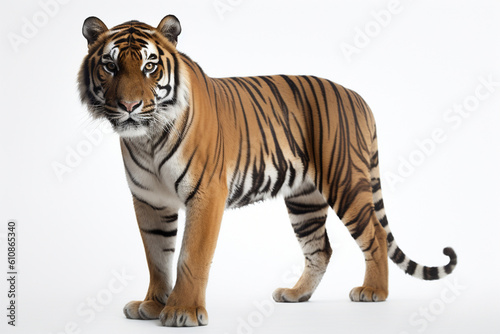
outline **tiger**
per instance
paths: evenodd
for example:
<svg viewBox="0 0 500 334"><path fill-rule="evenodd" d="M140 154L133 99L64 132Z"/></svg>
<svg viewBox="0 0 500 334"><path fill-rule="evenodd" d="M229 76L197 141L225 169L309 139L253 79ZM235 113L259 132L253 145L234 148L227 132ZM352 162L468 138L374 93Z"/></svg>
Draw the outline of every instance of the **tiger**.
<svg viewBox="0 0 500 334"><path fill-rule="evenodd" d="M138 21L129 21L109 29L98 17L89 17L84 21L82 32L88 43L88 53L84 58L78 76L79 96L93 118L108 121L119 136L124 169L144 247L150 276L149 286L144 300L128 302L123 310L126 317L132 319L159 319L164 326L179 327L201 326L209 324L205 296L209 274L224 211L279 196L284 199L293 230L302 249L305 261L303 272L293 288L277 288L271 295L276 302L304 302L310 299L326 271L332 252L325 225L329 208L333 209L363 253L366 267L363 285L351 289L349 296L353 302L382 302L388 297L388 257L409 275L426 280L438 280L452 273L457 263L457 254L449 246L442 251L450 259L447 265L430 267L419 264L407 257L396 242L389 227L382 196L376 128L373 114L365 101L355 92L329 80L313 76L278 75L218 78L209 77L197 63L176 48L182 25L174 15L166 15L156 28ZM178 211L185 210L185 229L177 262L175 285L173 281L173 265L178 222Z"/></svg>

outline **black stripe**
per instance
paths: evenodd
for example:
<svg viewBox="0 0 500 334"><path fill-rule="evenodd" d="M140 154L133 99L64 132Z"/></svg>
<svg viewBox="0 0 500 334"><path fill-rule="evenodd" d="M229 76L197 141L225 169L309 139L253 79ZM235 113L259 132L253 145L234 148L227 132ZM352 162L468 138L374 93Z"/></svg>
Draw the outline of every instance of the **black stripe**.
<svg viewBox="0 0 500 334"><path fill-rule="evenodd" d="M181 86L180 83L180 69L178 56L174 53L175 54L172 54L174 62L174 82L170 85L174 87L175 87L174 92L172 99L173 103L177 102L178 91L179 91Z"/></svg>
<svg viewBox="0 0 500 334"><path fill-rule="evenodd" d="M293 166L291 161L289 161L289 166L290 174L288 183L288 187L290 188L292 187L295 180L296 175L296 171L294 167Z"/></svg>
<svg viewBox="0 0 500 334"><path fill-rule="evenodd" d="M457 256L455 252L452 248L448 247L446 247L443 251L444 254L450 257L450 261L444 268L446 273L449 274L452 272L457 263Z"/></svg>
<svg viewBox="0 0 500 334"><path fill-rule="evenodd" d="M314 255L318 253L325 252L326 252L326 250L321 248L319 248L314 251L305 253L303 254L307 257L306 258Z"/></svg>
<svg viewBox="0 0 500 334"><path fill-rule="evenodd" d="M304 180L306 176L308 171L310 158L309 159L309 154L307 148L308 139L307 141L303 132L301 124L300 124L295 115L292 115L295 121L298 130L300 134L300 137L302 145L297 144L296 149L297 153L300 158L303 165L303 170L302 177ZM302 150L303 147L303 152Z"/></svg>
<svg viewBox="0 0 500 334"><path fill-rule="evenodd" d="M163 158L158 167L158 171L162 172L161 171L162 166L173 156L180 146L186 135L188 130L189 130L191 124L188 124L188 117L186 116L183 121L182 128L181 132L177 139L177 140L169 153Z"/></svg>
<svg viewBox="0 0 500 334"><path fill-rule="evenodd" d="M261 117L257 111L257 110L254 105L252 105L252 109L253 109L258 126L259 129L261 134L262 142L263 143L266 155L270 154L269 153L269 150L267 140L267 136L265 132L265 128L267 129L268 128L267 126L264 128L262 123L261 121Z"/></svg>
<svg viewBox="0 0 500 334"><path fill-rule="evenodd" d="M384 207L383 200L381 199L375 203L374 206L375 211L379 211L383 209Z"/></svg>
<svg viewBox="0 0 500 334"><path fill-rule="evenodd" d="M323 119L321 110L319 106L318 98L316 94L316 90L313 85L309 77L305 76L301 78L303 78L307 82L312 93L314 98L314 103L319 124L318 128L320 128L315 131L319 134L318 146L319 145L318 152L319 150L318 162L319 166L316 165L316 170L320 170L315 174L318 177L315 182L318 187L318 191L322 192L323 183L322 180L324 179L323 174L323 165L324 167L323 158L323 150L324 152L323 145L324 141L323 134ZM306 94L306 100L310 108L311 108L308 97ZM312 109L311 112L312 115Z"/></svg>
<svg viewBox="0 0 500 334"><path fill-rule="evenodd" d="M252 89L247 85L245 81L242 80L242 78L234 77L233 78L229 78L231 79L240 85L240 87L246 91L251 99L253 105L257 106L258 110L259 110L262 117L266 122L267 125L267 119L266 115L267 116L258 100L252 91ZM263 101L265 102L264 98L262 97ZM243 116L246 114L243 112ZM244 111L244 110L244 109L241 110Z"/></svg>
<svg viewBox="0 0 500 334"><path fill-rule="evenodd" d="M245 181L249 172L251 161L250 131L249 129L248 120L246 115L243 111L242 115L245 124L246 138L244 141L246 144L245 165L244 163L242 174L239 179L241 182L236 185L237 189L228 203L232 203L238 199L243 195ZM246 194L241 200L245 202L242 204L238 204L238 207L248 203L248 199L251 194ZM240 142L243 141L243 134L240 128ZM237 171L239 176L241 174L235 169L235 174ZM241 149L241 142L240 143L240 151ZM240 158L240 152L238 158Z"/></svg>
<svg viewBox="0 0 500 334"><path fill-rule="evenodd" d="M280 75L280 76L288 85L294 96L295 102L297 105L300 101L300 109L303 110L304 110L304 102L302 96L299 91L299 90L296 85L289 76L285 75Z"/></svg>
<svg viewBox="0 0 500 334"><path fill-rule="evenodd" d="M157 153L156 152L158 147L163 147L163 145L168 139L170 134L170 130L169 132L171 126L169 126L167 125L168 128L164 131L160 138L153 144L153 152Z"/></svg>
<svg viewBox="0 0 500 334"><path fill-rule="evenodd" d="M172 66L171 63L170 58L167 57L166 59L167 61L167 70L168 78L167 85L170 85L171 81L171 77L172 75L171 70ZM168 95L170 91L168 91L166 96L164 97L168 96Z"/></svg>
<svg viewBox="0 0 500 334"><path fill-rule="evenodd" d="M394 238L392 232L390 232L387 236L387 240L388 244L391 244L394 240Z"/></svg>
<svg viewBox="0 0 500 334"><path fill-rule="evenodd" d="M188 280L189 281L194 277L192 272L187 263L186 262L182 262L182 263L179 267L180 270Z"/></svg>
<svg viewBox="0 0 500 334"><path fill-rule="evenodd" d="M262 90L262 85L260 81L258 81L262 79L262 77L247 77L246 79L254 81L261 89L258 90Z"/></svg>
<svg viewBox="0 0 500 334"><path fill-rule="evenodd" d="M172 223L178 220L178 214L172 214L174 215L169 215L161 216L161 222L164 223Z"/></svg>
<svg viewBox="0 0 500 334"><path fill-rule="evenodd" d="M246 77L237 77L239 78L234 78L245 82L247 83L247 84L253 88L253 89L259 96L264 102L265 100L265 99L261 92L261 89L260 89L253 84L253 83L248 80L250 78ZM250 90L247 86L246 88L250 93Z"/></svg>
<svg viewBox="0 0 500 334"><path fill-rule="evenodd" d="M217 132L215 150L214 154L211 154L215 163L213 167L213 170L209 178L209 184L218 169L219 163L221 166L219 176L219 178L221 178L223 167L224 164L220 162L225 160L224 159L225 154L224 149L224 137L223 126L222 128L221 123L219 120L219 114L220 113L216 112L217 118Z"/></svg>
<svg viewBox="0 0 500 334"><path fill-rule="evenodd" d="M126 140L123 140L123 142L132 160L138 167L147 172L151 174L154 174L153 171L152 171L139 162L132 152L132 150Z"/></svg>
<svg viewBox="0 0 500 334"><path fill-rule="evenodd" d="M297 215L306 214L318 211L328 207L328 203L322 203L318 204L314 203L306 204L308 203L295 203L288 200L285 201L289 214Z"/></svg>
<svg viewBox="0 0 500 334"><path fill-rule="evenodd" d="M361 236L368 225L369 225L372 213L372 209L371 204L367 203L360 209L354 219L344 224L346 227L354 225L354 229L351 231L351 235L355 240Z"/></svg>
<svg viewBox="0 0 500 334"><path fill-rule="evenodd" d="M297 238L303 238L308 236L315 232L320 228L325 225L326 217L326 215L324 216L314 218L298 223L291 225L295 225L294 230L295 233Z"/></svg>
<svg viewBox="0 0 500 334"><path fill-rule="evenodd" d="M382 188L381 187L380 179L375 179L375 183L372 183L372 192L375 193ZM373 182L373 179L372 180Z"/></svg>
<svg viewBox="0 0 500 334"><path fill-rule="evenodd" d="M371 162L371 169L372 169L378 166L378 150L372 155Z"/></svg>
<svg viewBox="0 0 500 334"><path fill-rule="evenodd" d="M301 109L304 113L304 117L306 120L306 125L309 125L309 134L315 134L318 128L322 132L322 124L316 125L314 121L314 112L303 85L301 80L297 80L302 90L302 94L306 102L306 106ZM319 182L318 177L319 179L318 171L319 173L318 162L318 157L316 153L318 150L322 157L322 143L317 141L313 139L314 140L308 140L308 144L310 145L312 153L312 161L314 168L314 184L321 190L322 186L322 182ZM319 144L319 148L316 147L316 144ZM323 164L322 160L320 163Z"/></svg>
<svg viewBox="0 0 500 334"><path fill-rule="evenodd" d="M321 90L321 94L322 94L325 111L326 119L327 117L326 124L330 124L330 111L329 111L326 90L323 82L320 78L313 76L310 78L315 79ZM327 126L328 132L328 138L330 138L330 132L331 126ZM319 104L318 107L319 109Z"/></svg>
<svg viewBox="0 0 500 334"><path fill-rule="evenodd" d="M372 238L369 245L366 248L362 249L362 252L365 252L371 249L373 245L376 238L374 237L376 236L372 237Z"/></svg>
<svg viewBox="0 0 500 334"><path fill-rule="evenodd" d="M317 190L315 186L312 184L308 184L308 187L296 193L285 198L285 200L292 200L292 199L300 197L309 195L316 191Z"/></svg>
<svg viewBox="0 0 500 334"><path fill-rule="evenodd" d="M181 174L177 179L175 182L174 187L177 194L178 192L178 187L180 183L185 176L192 162L194 156L196 152L198 147L196 147L188 161L185 168Z"/></svg>
<svg viewBox="0 0 500 334"><path fill-rule="evenodd" d="M355 204L355 200L358 195L364 192L371 192L371 187L367 180L361 179L353 186L352 184L349 188L349 190L344 192L341 197L337 212L337 215L342 218L349 209L354 202ZM366 204L363 210L367 210L369 206L370 211L374 210L373 209L371 204ZM352 176L349 176L349 183ZM348 169L351 170L351 168Z"/></svg>
<svg viewBox="0 0 500 334"><path fill-rule="evenodd" d="M226 98L228 105L228 107L229 105L233 115L234 126L237 126L237 121L236 110L237 112L236 103L236 98L229 84L230 83L234 89L238 97L241 106L242 104L241 97L233 82L226 80L222 79L218 79L218 80L223 87L222 87L225 93L226 91Z"/></svg>
<svg viewBox="0 0 500 334"><path fill-rule="evenodd" d="M285 181L287 171L288 167L283 153L280 147L280 144L277 138L274 128L271 123L269 124L270 128L271 134L273 138L275 146L275 151L276 155L272 153L272 162L277 172L277 179L274 184L272 189L271 196L274 197L278 194Z"/></svg>
<svg viewBox="0 0 500 334"><path fill-rule="evenodd" d="M133 198L138 201L149 206L155 210L160 211L165 209L168 207L157 207L152 205L146 201L138 197L137 195L133 194L132 193Z"/></svg>
<svg viewBox="0 0 500 334"><path fill-rule="evenodd" d="M435 280L439 278L438 273L438 267L424 267L424 280Z"/></svg>
<svg viewBox="0 0 500 334"><path fill-rule="evenodd" d="M137 181L136 179L131 173L128 168L126 164L124 164L126 172L129 178L135 186L136 186L141 189L145 190L149 190L149 189Z"/></svg>
<svg viewBox="0 0 500 334"><path fill-rule="evenodd" d="M232 196L227 200L227 206L231 206L242 194L243 190L240 185L236 184L235 185L237 174L238 176L240 172L239 170L241 161L242 149L242 142L243 144L241 129L240 132L240 136L238 154L236 161L236 165L235 165L233 173L229 187L230 192L234 189L235 189Z"/></svg>
<svg viewBox="0 0 500 334"><path fill-rule="evenodd" d="M252 196L257 196L261 192L261 188L265 180L265 164L263 156L262 147L260 150L260 160L257 164L257 157L252 164L252 170L251 175L252 179L252 183L251 187L243 197L238 202L238 206L244 206L250 203L252 199ZM238 187L241 189L243 187Z"/></svg>
<svg viewBox="0 0 500 334"><path fill-rule="evenodd" d="M404 254L400 249L401 248L397 247L392 257L391 256L391 260L397 264L401 263L405 260L406 256Z"/></svg>
<svg viewBox="0 0 500 334"><path fill-rule="evenodd" d="M374 249L372 249L371 253L372 259L375 253L379 248L379 246L375 247Z"/></svg>
<svg viewBox="0 0 500 334"><path fill-rule="evenodd" d="M352 142L350 138L350 121L347 116L349 113L347 110L338 87L332 81L326 81L330 86L336 96L337 108L335 108L338 118L338 124L334 138L334 145L332 146L331 159L329 164L332 177L328 178L330 185L330 196L328 200L332 207L337 208L337 214L341 220L347 210L347 206L354 201L353 194L359 192L353 189L346 195L341 195L340 188L344 185L350 185L352 178L351 174L344 175L342 171L354 169L350 155L350 146ZM335 155L337 161L332 161ZM335 199L330 197L335 195ZM336 203L340 200L340 203Z"/></svg>
<svg viewBox="0 0 500 334"><path fill-rule="evenodd" d="M303 248L310 243L316 241L323 239L328 238L327 234L326 233L326 228L325 231L322 235L314 237L309 239L304 243Z"/></svg>
<svg viewBox="0 0 500 334"><path fill-rule="evenodd" d="M271 187L271 185L272 181L270 176L269 175L267 182L265 186L261 191L263 193L267 193Z"/></svg>
<svg viewBox="0 0 500 334"><path fill-rule="evenodd" d="M292 132L291 128L290 119L290 112L285 100L281 94L283 91L278 88L274 82L274 78L264 77L257 77L266 83L270 89L274 97L278 104L283 119L276 117L278 123L282 126L290 148L293 155L296 156L298 147L295 137ZM272 106L271 98L269 98L269 102Z"/></svg>
<svg viewBox="0 0 500 334"><path fill-rule="evenodd" d="M156 235L164 237L173 237L177 235L177 229L170 231L165 231L158 229L149 230L141 229L141 231L145 233L150 234Z"/></svg>
<svg viewBox="0 0 500 334"><path fill-rule="evenodd" d="M417 266L416 262L415 262L411 260L410 260L406 269L405 272L410 275L413 275L415 271Z"/></svg>
<svg viewBox="0 0 500 334"><path fill-rule="evenodd" d="M199 189L203 178L206 170L208 160L205 164L202 172L193 190L188 196L185 201L185 205L187 205L190 200L195 196Z"/></svg>

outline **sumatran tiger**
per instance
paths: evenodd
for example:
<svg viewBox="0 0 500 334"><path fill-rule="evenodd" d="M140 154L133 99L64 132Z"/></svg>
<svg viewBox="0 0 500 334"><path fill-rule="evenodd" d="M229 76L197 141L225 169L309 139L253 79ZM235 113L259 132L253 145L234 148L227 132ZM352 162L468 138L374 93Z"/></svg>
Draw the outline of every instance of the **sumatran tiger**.
<svg viewBox="0 0 500 334"><path fill-rule="evenodd" d="M126 317L134 319L160 319L164 326L199 326L209 323L205 304L205 291L224 209L241 207L270 197L283 195L293 228L305 258L305 269L293 288L279 288L272 294L275 302L303 302L309 300L324 275L332 253L325 227L329 207L333 208L363 252L366 268L363 285L352 289L349 296L353 302L382 302L388 297L388 257L409 275L426 280L440 279L452 272L458 260L452 248L444 248L450 263L437 267L423 266L409 259L398 246L389 228L381 193L376 128L372 113L365 101L355 92L328 80L312 76L277 75L252 77L211 78L191 59L176 48L181 26L176 16L167 15L156 28L133 20L110 29L98 18L90 17L83 23L83 34L88 42L88 54L84 59L78 79L81 98L93 117L107 119L119 135L126 176L132 194L134 207L144 246L150 274L149 287L144 301L132 301L123 308ZM177 278L174 286L172 270L179 209L186 210L185 230L177 266Z"/></svg>

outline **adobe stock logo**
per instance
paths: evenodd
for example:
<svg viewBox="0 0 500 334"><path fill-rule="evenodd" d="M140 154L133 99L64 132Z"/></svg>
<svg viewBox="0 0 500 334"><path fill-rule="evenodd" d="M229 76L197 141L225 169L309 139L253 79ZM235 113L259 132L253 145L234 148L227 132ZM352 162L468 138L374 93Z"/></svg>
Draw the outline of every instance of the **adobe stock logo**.
<svg viewBox="0 0 500 334"><path fill-rule="evenodd" d="M106 135L113 133L112 127L109 122L102 122L97 129L84 129L82 133L85 138L80 140L75 146L66 145L66 153L64 159L52 161L51 166L54 173L61 184L68 173L71 173L83 163L84 159L92 154L96 148L100 146L104 141Z"/></svg>
<svg viewBox="0 0 500 334"><path fill-rule="evenodd" d="M65 5L72 0L38 0L39 9L29 17L22 17L22 23L18 32L10 32L7 36L12 47L15 52L18 52L21 46L27 44L38 35L39 31L49 23L51 19L55 17L59 12L61 5Z"/></svg>
<svg viewBox="0 0 500 334"><path fill-rule="evenodd" d="M437 297L429 301L426 305L419 307L419 309L411 314L408 319L408 324L412 327L405 331L402 331L398 334L409 334L417 332L422 333L428 329L433 322L437 321L442 314L450 311L452 304L456 303L464 291L468 290L468 286L461 284L456 277L452 278L447 278L443 280L444 286L445 286Z"/></svg>
<svg viewBox="0 0 500 334"><path fill-rule="evenodd" d="M442 117L442 124L432 129L429 136L415 141L414 148L405 156L401 155L398 157L399 161L398 167L394 170L384 172L383 177L383 183L389 185L391 190L395 191L397 186L403 183L419 170L417 169L421 166L439 150L441 145L447 141L452 136L454 132L456 133L466 120L478 113L484 103L497 94L500 87L500 81L495 78L492 73L488 75L478 77L476 86L473 92L463 98L457 103L443 112Z"/></svg>
<svg viewBox="0 0 500 334"><path fill-rule="evenodd" d="M243 0L214 0L213 5L214 8L218 15L221 20L225 20L225 14L233 11L239 6L243 3Z"/></svg>
<svg viewBox="0 0 500 334"><path fill-rule="evenodd" d="M269 297L259 301L255 300L252 304L254 309L246 315L237 317L237 325L235 333L238 334L252 334L260 332L259 328L263 326L266 320L272 316L275 312L276 304L270 295ZM300 277L303 271L303 266L299 265L294 265L282 274L282 284L291 285L295 284Z"/></svg>
<svg viewBox="0 0 500 334"><path fill-rule="evenodd" d="M77 306L76 313L81 319L66 322L62 328L56 332L50 332L50 334L74 334L91 333L91 331L86 331L85 326L95 321L99 314L104 311L107 306L112 304L116 296L122 293L135 278L135 276L130 275L124 267L120 271L116 270L111 271L112 276L105 286L96 293L88 297Z"/></svg>
<svg viewBox="0 0 500 334"><path fill-rule="evenodd" d="M377 38L382 33L384 29L390 25L396 15L402 13L405 7L403 5L399 0L390 0L385 8L377 11L374 10L370 12L371 20L365 23L363 27L356 26L354 29L354 35L352 38L352 43L344 42L340 44L340 49L348 62L352 62L352 57L359 54L371 44L373 40Z"/></svg>

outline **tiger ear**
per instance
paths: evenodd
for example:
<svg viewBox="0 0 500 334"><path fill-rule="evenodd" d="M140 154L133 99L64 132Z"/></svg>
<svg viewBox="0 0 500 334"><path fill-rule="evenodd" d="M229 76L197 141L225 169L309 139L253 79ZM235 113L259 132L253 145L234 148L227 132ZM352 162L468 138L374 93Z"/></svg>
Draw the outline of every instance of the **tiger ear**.
<svg viewBox="0 0 500 334"><path fill-rule="evenodd" d="M171 42L175 45L177 44L177 38L178 36L181 32L181 26L179 20L173 15L166 15L161 21L157 28L157 30Z"/></svg>
<svg viewBox="0 0 500 334"><path fill-rule="evenodd" d="M101 34L109 30L106 26L99 18L95 17L88 17L84 22L82 30L83 35L87 39L88 43L89 46L95 42Z"/></svg>

